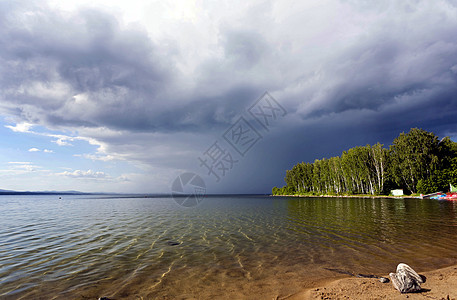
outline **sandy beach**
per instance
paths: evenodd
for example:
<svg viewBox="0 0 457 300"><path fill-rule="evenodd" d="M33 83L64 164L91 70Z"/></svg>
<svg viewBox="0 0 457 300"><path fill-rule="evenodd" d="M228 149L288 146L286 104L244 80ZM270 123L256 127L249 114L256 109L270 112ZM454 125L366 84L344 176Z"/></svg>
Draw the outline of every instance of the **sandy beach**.
<svg viewBox="0 0 457 300"><path fill-rule="evenodd" d="M350 277L332 281L316 288L312 288L290 296L282 298L290 300L307 299L439 299L457 299L457 265L452 266L432 271L424 272L417 270L420 275L426 276L426 282L421 285L422 289L419 293L402 294L395 289L390 281L387 283L381 283L377 278L362 278ZM383 274L384 277L389 278L388 274Z"/></svg>

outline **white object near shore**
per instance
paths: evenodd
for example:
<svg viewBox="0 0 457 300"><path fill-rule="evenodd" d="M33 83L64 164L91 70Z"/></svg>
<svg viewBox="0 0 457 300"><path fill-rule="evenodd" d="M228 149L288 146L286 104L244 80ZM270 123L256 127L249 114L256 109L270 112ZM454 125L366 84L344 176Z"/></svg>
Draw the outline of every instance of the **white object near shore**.
<svg viewBox="0 0 457 300"><path fill-rule="evenodd" d="M391 190L392 195L395 196L403 196L404 194L403 189L397 189L395 190Z"/></svg>
<svg viewBox="0 0 457 300"><path fill-rule="evenodd" d="M417 292L421 290L420 284L425 283L421 276L416 273L411 267L401 262L397 267L396 273L390 273L389 275L391 279L393 285L396 289L402 293Z"/></svg>

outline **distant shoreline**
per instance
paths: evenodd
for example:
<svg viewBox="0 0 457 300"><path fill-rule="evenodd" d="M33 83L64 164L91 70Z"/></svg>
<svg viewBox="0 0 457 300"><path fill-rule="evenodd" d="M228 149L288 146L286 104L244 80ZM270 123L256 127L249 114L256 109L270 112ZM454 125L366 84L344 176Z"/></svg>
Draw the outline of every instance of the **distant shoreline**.
<svg viewBox="0 0 457 300"><path fill-rule="evenodd" d="M375 195L272 195L270 196L277 197L294 197L315 198L360 198L381 199L420 199L420 197L414 196L405 195L403 196L397 196Z"/></svg>
<svg viewBox="0 0 457 300"><path fill-rule="evenodd" d="M5 195L93 195L90 193L79 193L63 192L59 193L61 192L18 192L12 191L10 192L0 192L0 196Z"/></svg>

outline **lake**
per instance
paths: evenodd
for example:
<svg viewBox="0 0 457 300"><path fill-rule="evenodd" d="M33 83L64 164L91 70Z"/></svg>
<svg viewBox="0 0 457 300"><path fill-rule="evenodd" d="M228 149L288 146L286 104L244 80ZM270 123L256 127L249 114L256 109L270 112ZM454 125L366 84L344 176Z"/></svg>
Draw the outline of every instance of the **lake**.
<svg viewBox="0 0 457 300"><path fill-rule="evenodd" d="M207 196L199 206L191 208L181 207L170 197L149 198L109 196L49 196L0 196L0 299L64 299L68 298L93 299L104 296L116 299L190 299L195 298L270 299L277 296L284 297L329 280L343 276L332 268L356 273L384 275L395 270L397 264L404 261L419 272L457 263L457 202L413 199L315 198L295 198L260 196Z"/></svg>

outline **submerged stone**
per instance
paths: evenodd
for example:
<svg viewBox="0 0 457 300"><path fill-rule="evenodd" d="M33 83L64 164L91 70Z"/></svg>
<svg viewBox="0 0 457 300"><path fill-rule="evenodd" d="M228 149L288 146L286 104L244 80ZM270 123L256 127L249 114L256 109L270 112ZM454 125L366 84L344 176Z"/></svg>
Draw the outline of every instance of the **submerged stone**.
<svg viewBox="0 0 457 300"><path fill-rule="evenodd" d="M172 241L168 241L167 243L168 245L173 246L180 245L181 243L180 242Z"/></svg>

